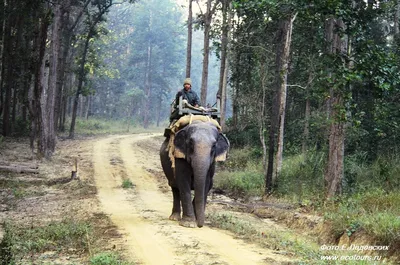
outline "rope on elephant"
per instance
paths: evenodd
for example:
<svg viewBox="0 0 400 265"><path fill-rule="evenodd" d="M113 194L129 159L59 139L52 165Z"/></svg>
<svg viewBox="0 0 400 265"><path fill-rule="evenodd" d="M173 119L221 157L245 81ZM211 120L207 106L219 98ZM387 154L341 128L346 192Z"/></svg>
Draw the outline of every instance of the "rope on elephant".
<svg viewBox="0 0 400 265"><path fill-rule="evenodd" d="M172 125L171 126L171 130L169 142L168 147L168 152L171 163L171 167L175 170L175 158L184 158L184 155L180 153L176 152L174 144L175 134L180 130L188 125L192 124L193 121L211 122L221 133L222 129L220 125L217 120L213 119L208 116L201 115L197 115L189 114L191 115L186 115L182 117L176 122Z"/></svg>

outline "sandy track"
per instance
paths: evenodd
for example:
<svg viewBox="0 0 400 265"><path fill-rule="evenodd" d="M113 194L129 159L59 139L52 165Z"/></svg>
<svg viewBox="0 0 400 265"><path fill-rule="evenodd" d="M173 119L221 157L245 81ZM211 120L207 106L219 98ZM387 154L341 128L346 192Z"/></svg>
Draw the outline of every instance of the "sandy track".
<svg viewBox="0 0 400 265"><path fill-rule="evenodd" d="M288 261L284 257L277 255L270 250L261 248L252 244L248 244L241 240L235 239L233 235L223 230L213 229L206 226L202 228L187 228L179 226L177 222L168 220L172 206L172 194L166 194L161 191L158 183L148 169L160 170L160 165L158 154L153 148L145 150L137 144L143 141L147 141L155 135L147 134L136 134L125 136L114 136L100 140L95 144L93 157L95 174L95 180L98 191L98 197L106 214L110 215L111 219L123 234L126 241L126 256L140 264L261 264L276 264L282 261ZM135 184L133 191L127 191L121 188L123 174ZM113 163L113 159L120 162L117 166ZM277 262L270 263L272 259Z"/></svg>

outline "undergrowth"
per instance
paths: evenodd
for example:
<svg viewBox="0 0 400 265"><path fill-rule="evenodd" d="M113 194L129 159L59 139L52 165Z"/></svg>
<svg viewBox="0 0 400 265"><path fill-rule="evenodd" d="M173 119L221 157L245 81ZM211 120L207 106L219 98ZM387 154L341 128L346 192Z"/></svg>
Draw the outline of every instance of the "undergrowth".
<svg viewBox="0 0 400 265"><path fill-rule="evenodd" d="M338 256L349 255L349 256L357 254L350 251L321 250L320 245L293 234L288 231L280 231L273 229L263 229L259 227L252 222L244 220L239 217L235 216L228 212L219 211L218 213L207 213L207 219L212 224L210 225L230 231L242 238L274 250L278 253L282 252L289 257L299 258L297 261L288 263L289 264L323 265L328 264L326 260L321 259L322 256ZM338 261L330 260L329 264L363 265L372 264L368 261L353 261L355 260Z"/></svg>
<svg viewBox="0 0 400 265"><path fill-rule="evenodd" d="M46 251L62 251L66 249L79 249L87 252L89 249L92 232L92 228L90 224L82 221L75 221L71 219L65 219L61 221L52 221L42 226L32 226L28 224L19 224L11 222L5 223L4 229L5 233L3 241L4 246L2 250L6 255L5 259L9 260L9 264L14 264L13 262L17 260L21 260L29 256L30 254L39 253Z"/></svg>
<svg viewBox="0 0 400 265"><path fill-rule="evenodd" d="M133 265L133 263L123 261L117 254L110 252L104 252L94 255L90 260L90 265Z"/></svg>
<svg viewBox="0 0 400 265"><path fill-rule="evenodd" d="M292 156L284 158L282 170L274 188L273 196L313 210L322 215L331 224L333 237L338 238L344 233L350 236L358 232L366 233L381 244L390 245L394 247L400 245L400 177L400 159L396 156L381 156L373 162L368 162L365 155L361 154L350 155L345 158L345 173L342 185L342 194L334 199L327 201L324 192L324 173L327 156L321 152L311 151L306 156L300 155ZM241 197L262 196L264 192L264 175L261 163L261 159L252 157L255 152L250 148L232 149L228 161L221 165L215 177L215 187L225 190L229 194L233 194Z"/></svg>

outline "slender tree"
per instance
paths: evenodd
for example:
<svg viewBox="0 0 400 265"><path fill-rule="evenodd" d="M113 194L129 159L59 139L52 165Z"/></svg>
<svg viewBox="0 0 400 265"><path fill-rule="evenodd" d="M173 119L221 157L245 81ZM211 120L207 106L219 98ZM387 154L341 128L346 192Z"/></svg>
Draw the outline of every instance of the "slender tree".
<svg viewBox="0 0 400 265"><path fill-rule="evenodd" d="M227 86L229 67L228 62L229 64L228 51L229 35L231 20L231 14L232 14L230 6L230 0L222 0L222 24L221 41L220 72L219 89L217 93L217 97L220 101L220 110L221 116L220 121L222 128L225 128L226 102L227 92Z"/></svg>
<svg viewBox="0 0 400 265"><path fill-rule="evenodd" d="M344 151L345 129L344 125L345 117L342 116L345 115L343 96L340 91L331 86L330 91L330 96L328 102L328 115L331 121L329 132L329 141L328 162L325 177L325 183L327 191L327 197L330 198L336 195L341 189L341 183L343 178L344 168ZM332 18L327 21L326 34L328 45L328 53L333 54L340 54L342 55L347 53L347 38L341 38L338 32L343 31L345 27L343 21L339 19Z"/></svg>
<svg viewBox="0 0 400 265"><path fill-rule="evenodd" d="M187 26L188 30L187 35L187 42L186 61L186 76L188 79L191 75L191 60L192 46L192 42L193 22L193 12L192 10L193 0L188 0L189 4L188 17Z"/></svg>
<svg viewBox="0 0 400 265"><path fill-rule="evenodd" d="M284 124L286 105L287 83L287 79L291 41L293 22L296 17L296 14L289 13L286 18L284 18L280 21L277 36L276 69L275 76L275 87L273 99L273 105L271 109L271 124L269 134L269 140L268 169L265 178L266 182L265 189L265 193L267 194L271 193L276 178L279 173L282 163L283 142ZM274 157L276 154L275 161L275 166L274 163ZM275 155L275 150L277 151Z"/></svg>
<svg viewBox="0 0 400 265"><path fill-rule="evenodd" d="M201 90L200 97L201 105L205 106L207 103L206 101L207 97L208 81L208 77L210 49L210 36L212 19L215 12L218 4L219 4L219 0L215 0L214 4L212 4L213 0L207 0L206 11L205 13L202 13L202 21L204 28L204 37L203 60L202 74L201 85Z"/></svg>
<svg viewBox="0 0 400 265"><path fill-rule="evenodd" d="M97 10L94 14L90 14L88 10L87 15L87 20L88 18L87 27L87 31L84 43L79 65L78 78L78 85L73 103L73 108L72 113L71 124L69 134L69 138L74 138L76 118L77 114L78 107L79 97L82 93L84 80L85 80L86 76L85 66L89 49L89 45L90 41L96 33L96 28L100 22L104 19L103 17L105 13L109 11L109 9L113 4L113 0L109 0L103 2L99 1L96 6Z"/></svg>

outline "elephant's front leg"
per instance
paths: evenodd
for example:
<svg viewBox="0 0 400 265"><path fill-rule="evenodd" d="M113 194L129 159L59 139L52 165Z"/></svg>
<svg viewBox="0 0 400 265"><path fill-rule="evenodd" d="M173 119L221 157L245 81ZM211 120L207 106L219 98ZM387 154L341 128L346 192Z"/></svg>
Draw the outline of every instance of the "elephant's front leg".
<svg viewBox="0 0 400 265"><path fill-rule="evenodd" d="M181 207L180 192L178 188L174 187L172 187L173 199L173 206L172 213L169 218L171 220L176 221L180 221L181 219Z"/></svg>
<svg viewBox="0 0 400 265"><path fill-rule="evenodd" d="M182 205L183 214L179 224L186 227L191 227L193 228L197 226L196 221L194 210L191 199L191 182L192 170L189 164L185 160L181 159L176 159L176 181L178 185L180 193L180 197Z"/></svg>

